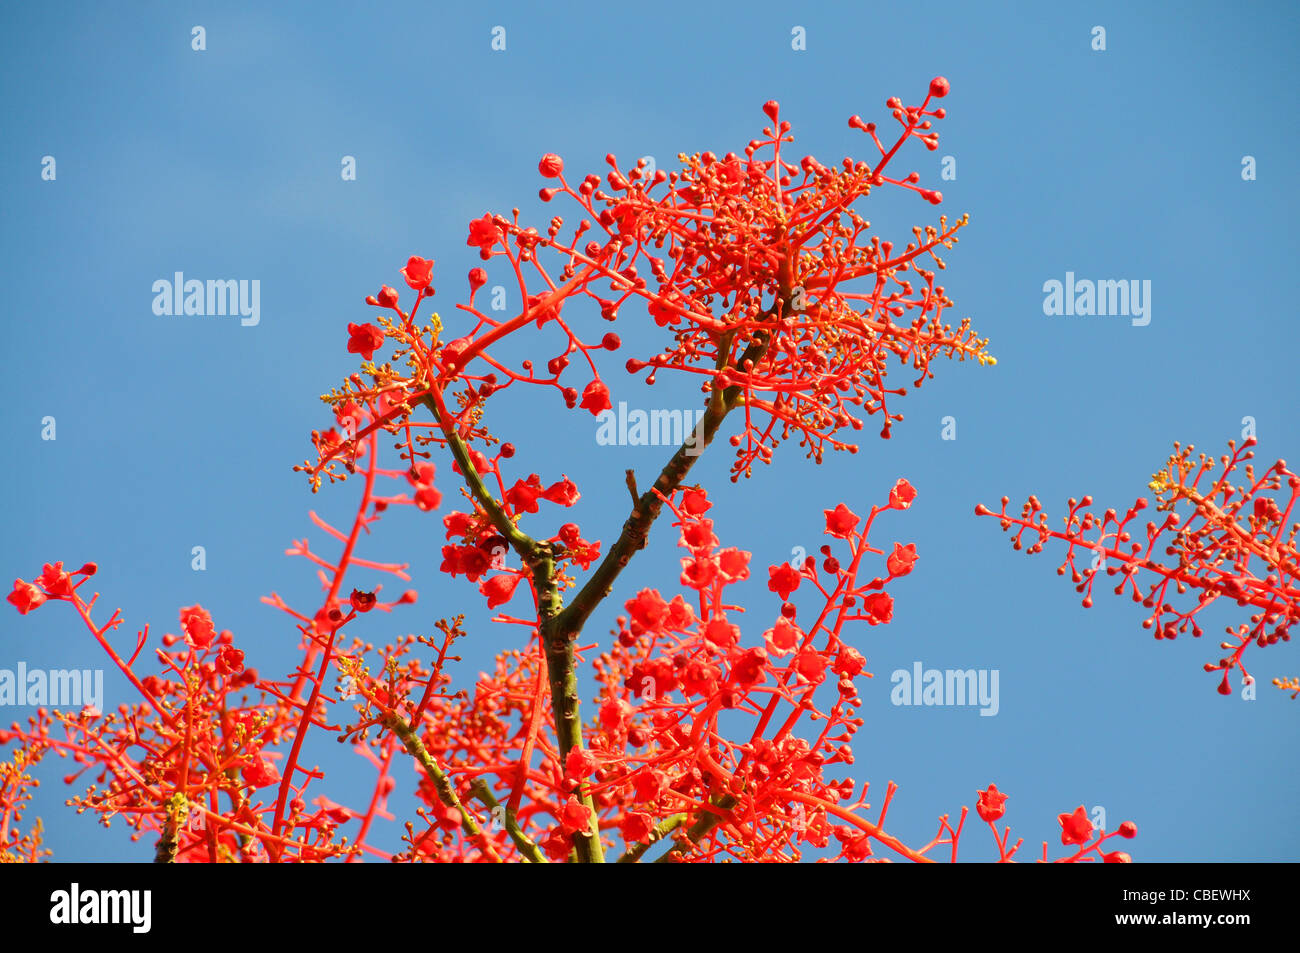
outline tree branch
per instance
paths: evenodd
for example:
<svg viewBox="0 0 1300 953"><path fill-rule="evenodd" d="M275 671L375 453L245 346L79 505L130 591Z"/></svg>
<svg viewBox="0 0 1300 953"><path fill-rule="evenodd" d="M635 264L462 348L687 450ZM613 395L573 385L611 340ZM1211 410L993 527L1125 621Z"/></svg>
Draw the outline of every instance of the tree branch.
<svg viewBox="0 0 1300 953"><path fill-rule="evenodd" d="M634 554L645 546L650 528L662 510L663 499L678 489L701 453L711 443L728 413L738 405L744 389L738 384L711 393L699 431L681 445L663 469L651 488L637 499L617 541L569 606L563 608L556 581L555 552L552 544L535 540L519 529L485 485L470 459L469 449L451 420L437 386L421 398L437 420L472 494L497 529L507 538L531 571L537 600L539 628L544 647L560 761L563 765L570 751L583 749L581 710L574 656L575 640L593 611L610 594L614 582ZM591 815L590 833L575 836L574 851L579 862L603 862L604 858L594 800L583 785L577 791ZM771 337L760 328L734 365L741 369L754 366L765 354ZM733 332L726 332L719 340L717 366L720 371L728 366ZM764 317L773 317L787 307L791 292L784 281L780 296Z"/></svg>
<svg viewBox="0 0 1300 953"><path fill-rule="evenodd" d="M646 841L637 843L628 849L619 859L617 863L637 863L648 849L678 828L685 822L688 816L686 813L678 813L670 816L659 822L652 830Z"/></svg>
<svg viewBox="0 0 1300 953"><path fill-rule="evenodd" d="M738 384L712 392L702 422L703 430L694 438L703 442L699 446L692 439L685 440L661 471L651 488L636 501L619 537L595 571L561 615L559 625L563 631L575 637L596 607L612 590L614 582L635 553L646 545L650 529L662 510L662 499L679 488L703 450L709 446L727 415L737 406L743 390ZM758 362L765 353L770 339L766 333L758 331L736 364L743 368L748 361ZM720 344L719 365L726 365L727 341Z"/></svg>
<svg viewBox="0 0 1300 953"><path fill-rule="evenodd" d="M420 399L431 411L445 438L467 486L494 526L511 544L523 561L527 564L537 543L519 528L492 494L471 461L469 450L446 410L441 392L434 388Z"/></svg>
<svg viewBox="0 0 1300 953"><path fill-rule="evenodd" d="M484 778L478 777L471 786L471 791L490 811L493 817L497 817L500 809L503 824L507 832L528 863L550 863L535 843L522 830L518 825L515 811L507 806L503 808L492 792L489 784Z"/></svg>
<svg viewBox="0 0 1300 953"><path fill-rule="evenodd" d="M519 528L492 494L473 465L468 448L448 414L440 391L435 387L421 399L432 412L444 435L472 494L499 532L506 537L530 571L536 596L539 626L545 648L549 684L561 765L572 749L583 749L581 716L572 638L556 637L555 620L560 613L561 601L556 580L554 548L551 543L535 540ZM600 842L594 800L585 790L580 790L582 800L592 815L591 833L575 839L575 849L581 862L603 862L603 849Z"/></svg>
<svg viewBox="0 0 1300 953"><path fill-rule="evenodd" d="M498 863L502 860L489 840L479 827L475 818L465 807L457 795L448 777L425 747L412 727L396 713L389 713L383 717L382 724L396 735L403 743L406 749L425 770L433 782L442 803L457 810L460 816L462 829L468 837L475 841L490 859Z"/></svg>
<svg viewBox="0 0 1300 953"><path fill-rule="evenodd" d="M738 803L735 797L728 794L713 803L716 810L706 809L688 830L684 838L679 840L667 851L654 861L656 863L669 863L676 862L690 850L694 845L723 819L722 811L728 811Z"/></svg>

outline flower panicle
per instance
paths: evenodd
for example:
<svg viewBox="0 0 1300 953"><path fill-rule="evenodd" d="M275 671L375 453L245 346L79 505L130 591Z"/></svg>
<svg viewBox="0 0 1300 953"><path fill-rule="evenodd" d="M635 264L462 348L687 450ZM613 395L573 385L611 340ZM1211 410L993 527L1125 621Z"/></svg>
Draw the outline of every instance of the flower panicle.
<svg viewBox="0 0 1300 953"><path fill-rule="evenodd" d="M1226 654L1204 666L1206 673L1219 673L1218 692L1231 694L1230 673L1236 669L1247 686L1254 681L1242 658L1251 645L1261 648L1290 640L1290 630L1300 619L1300 557L1296 548L1296 503L1300 493L1300 479L1281 459L1261 472L1253 465L1255 438L1235 443L1217 461L1180 444L1147 486L1157 495L1153 509L1158 518L1140 528L1137 517L1152 504L1140 497L1122 514L1111 508L1097 514L1090 496L1069 500L1062 530L1053 529L1037 497L1030 496L1018 515L1008 512L1009 498L1003 496L998 513L979 504L976 515L997 517L1004 531L1011 533L1013 547L1034 554L1053 541L1066 543L1066 553L1057 575L1069 575L1087 608L1092 606L1094 584L1104 576L1116 577L1115 595L1129 595L1149 612L1142 625L1158 639L1172 640L1186 632L1197 638L1204 634L1197 617L1221 599L1247 610L1247 620L1225 629L1227 637L1219 646ZM1238 472L1245 478L1239 484L1232 481Z"/></svg>
<svg viewBox="0 0 1300 953"><path fill-rule="evenodd" d="M470 270L468 299L456 305L458 330L443 335L441 320L417 330L416 315L425 298L433 296L433 260L412 256L400 272L417 299L407 312L396 289L386 285L365 300L381 314L372 322L348 323L347 351L361 355L369 384L354 375L350 386L325 398L334 406L352 400L377 410L372 424L402 438L412 465L423 447L446 436L411 419L430 391L458 395L448 423L473 443L485 402L492 394L523 384L556 389L565 406L599 416L612 409L612 390L600 355L625 348L619 334L581 331L590 325L569 314L584 303L612 324L632 308L661 328L670 341L658 353L627 356L623 368L652 385L661 373L691 375L712 411L744 407L743 428L729 438L735 453L732 478L750 475L754 462L769 462L777 445L792 439L817 463L827 450L857 452L854 434L878 414L883 438L902 417L890 401L907 391L886 381L891 361L910 369L914 388L933 376L932 362L940 356L996 364L967 318L955 323L946 315L953 304L938 276L967 216L915 228L908 243L881 239L855 208L877 187L900 187L938 206L943 194L920 184L919 173L895 174L891 169L905 144L915 139L933 151L949 82L938 76L920 105L908 106L893 96L885 104L900 129L892 145L882 140L875 124L851 116L849 127L867 134L876 158L825 164L810 154L794 163L783 156L794 138L775 101L762 106L769 124L739 152L680 154L681 168L669 172L643 157L628 167L609 154L606 173L575 177L552 152L539 161L542 201L567 200L577 206L577 224L555 215L543 230L520 222L520 212L484 215L470 223L466 240L487 265L498 261L506 283L492 286L486 266ZM344 479L355 465L355 445L333 429L312 434L318 458L300 465L317 488L322 479ZM498 342L533 327L559 340L553 357L513 368L496 357ZM376 364L375 354L391 342L393 359Z"/></svg>

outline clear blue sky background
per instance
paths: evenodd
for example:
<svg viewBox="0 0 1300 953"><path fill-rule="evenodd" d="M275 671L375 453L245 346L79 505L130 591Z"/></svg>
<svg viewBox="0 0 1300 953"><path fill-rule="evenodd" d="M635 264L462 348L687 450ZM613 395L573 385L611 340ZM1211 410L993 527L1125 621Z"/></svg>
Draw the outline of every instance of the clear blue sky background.
<svg viewBox="0 0 1300 953"><path fill-rule="evenodd" d="M813 468L791 445L740 487L725 483L726 452L710 453L696 471L716 492L723 541L753 550L760 568L821 544L822 509L843 500L862 512L903 475L921 492L912 510L880 519L880 542L916 542L918 570L895 586L895 622L853 636L879 678L865 698L855 777L902 786L890 815L894 833L918 842L992 780L1011 795L1008 819L1031 855L1043 838L1059 846L1057 814L1081 803L1138 824L1135 859L1293 859L1300 708L1266 682L1300 670L1293 644L1252 653L1262 682L1258 701L1219 697L1201 664L1216 657L1215 637L1158 644L1141 627L1141 607L1107 595L1090 611L1054 572L1060 550L1030 559L1012 551L994 521L974 518L973 505L1036 492L1056 517L1071 494L1127 506L1179 439L1216 453L1254 416L1263 458L1298 457L1292 281L1297 252L1296 7L1287 3L1210 4L926 4L924 12L844 4L446 4L307 4L7 4L1 14L0 278L5 310L1 574L31 578L45 560L98 561L105 609L122 605L129 626L176 632L177 607L201 601L268 675L292 665L297 632L258 598L274 589L301 606L318 598L309 566L282 553L303 534L331 552L306 510L343 521L355 506L352 484L312 496L292 466L309 454L308 432L328 421L318 397L354 368L344 327L371 314L362 303L414 253L436 258L437 309L449 316L476 258L464 243L469 219L517 205L539 226L559 210L536 201L538 155L560 151L572 172L603 171L602 158L740 149L762 126L761 102L778 98L796 133L795 155L872 157L848 115L887 122L886 97L918 101L936 73L953 82L937 154L912 145L899 162L945 192L944 211L972 215L942 282L998 355L997 368L939 363L936 379L895 405L907 415L893 437ZM566 471L585 493L576 513L587 535L611 540L627 511L622 469L657 472L665 450L597 447L592 420L537 397L503 402L491 424L550 480ZM422 601L402 615L367 617L357 633L380 641L471 605L474 630L462 672L470 679L508 636L485 625L479 596L438 574L439 520L403 510L362 551L370 558L409 560ZM0 616L0 668L102 665L66 606ZM927 667L999 669L1002 712L890 706L888 673L921 660ZM190 277L260 279L262 322L153 315L151 284L178 271ZM1042 284L1069 271L1081 277L1150 279L1153 320L1044 316ZM55 763L37 801L56 859L143 859L153 852L70 812ZM863 210L883 235L903 242L938 213L912 194L879 194ZM362 805L372 769L328 738L307 756L328 767L335 799ZM637 406L690 406L687 391L628 378L619 353L606 366L616 397ZM676 579L674 539L663 526L617 594ZM777 603L755 584L746 637L759 638ZM617 328L631 346L653 347L654 333L623 319ZM987 831L972 830L966 857L990 857ZM126 684L109 674L107 706L131 699ZM379 823L374 842L396 847L398 825ZM938 180L942 155L957 158L957 180ZM207 572L189 569L193 545L207 547ZM507 51L490 50L492 26L507 27ZM957 417L958 440L939 439L944 415ZM357 181L340 179L342 156L357 157ZM42 156L57 158L57 181L41 181ZM43 416L57 418L57 441L39 439ZM1094 25L1107 28L1107 51L1089 49ZM206 27L207 51L190 50L193 25ZM1257 157L1258 181L1241 180L1244 155ZM807 29L807 51L791 50L792 27ZM607 632L613 606L589 630Z"/></svg>

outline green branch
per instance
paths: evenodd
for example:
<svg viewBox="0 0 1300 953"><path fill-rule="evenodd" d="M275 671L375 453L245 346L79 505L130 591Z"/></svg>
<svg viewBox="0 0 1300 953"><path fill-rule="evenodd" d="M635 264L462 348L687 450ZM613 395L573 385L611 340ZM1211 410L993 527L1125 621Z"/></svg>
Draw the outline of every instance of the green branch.
<svg viewBox="0 0 1300 953"><path fill-rule="evenodd" d="M444 805L456 809L460 816L462 828L466 835L477 843L491 859L501 862L490 841L483 833L472 813L467 810L457 795L449 778L425 747L416 733L407 722L395 713L388 713L382 720L382 724L396 735L403 743L406 749L425 770L433 782L440 800Z"/></svg>
<svg viewBox="0 0 1300 953"><path fill-rule="evenodd" d="M545 651L550 691L561 765L565 763L570 751L583 748L581 715L572 639L558 635L555 621L561 610L561 600L556 577L555 552L552 543L535 540L519 528L492 494L473 465L468 447L454 425L440 410L438 400L432 393L421 399L432 412L444 435L469 489L494 526L508 540L530 572L537 601L539 628ZM590 835L575 837L575 848L580 862L603 862L603 850L599 836L594 800L585 789L580 791L582 801L591 813Z"/></svg>
<svg viewBox="0 0 1300 953"><path fill-rule="evenodd" d="M723 819L722 811L728 811L738 803L733 795L725 795L704 811L686 833L684 838L679 840L665 853L656 859L655 863L669 863L676 862L684 855Z"/></svg>
<svg viewBox="0 0 1300 953"><path fill-rule="evenodd" d="M637 863L648 849L681 826L688 818L687 813L679 813L670 816L659 822L651 831L646 841L637 843L631 847L619 858L618 863Z"/></svg>
<svg viewBox="0 0 1300 953"><path fill-rule="evenodd" d="M549 863L547 859L535 843L522 830L518 825L515 811L507 806L503 808L492 792L490 786L486 780L481 777L476 779L471 786L471 791L490 811L494 818L500 816L507 832L528 863Z"/></svg>
<svg viewBox="0 0 1300 953"><path fill-rule="evenodd" d="M525 564L529 562L538 543L520 529L493 495L472 462L469 449L451 420L445 419L439 408L437 400L430 394L426 394L420 399L431 412L443 433L467 486L494 526L511 544Z"/></svg>

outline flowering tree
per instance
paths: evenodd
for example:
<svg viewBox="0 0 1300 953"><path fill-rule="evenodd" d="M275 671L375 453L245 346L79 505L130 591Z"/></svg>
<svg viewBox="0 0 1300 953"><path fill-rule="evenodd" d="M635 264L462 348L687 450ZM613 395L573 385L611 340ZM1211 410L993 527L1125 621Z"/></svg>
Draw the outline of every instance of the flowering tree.
<svg viewBox="0 0 1300 953"><path fill-rule="evenodd" d="M326 397L335 423L312 434L314 454L299 467L313 487L354 477L363 484L350 528L311 519L342 551L328 558L302 539L289 552L315 564L325 596L306 611L267 597L301 632L302 662L282 680L263 677L200 605L181 609L179 632L152 646L147 626L128 653L111 639L123 622L118 612L101 621L85 587L97 567L48 564L32 584L18 579L8 600L24 614L49 601L67 602L141 698L114 711L45 711L0 735L14 753L0 770L0 850L7 859L40 860L40 822L24 827L36 763L48 755L68 758L93 785L72 803L150 839L159 862L355 860L361 858L479 862L797 860L807 852L845 859L956 859L968 812L941 817L933 840L911 847L885 830L893 784L876 810L836 766L850 764L866 667L860 634L893 618L892 581L914 570L915 545L872 543L878 516L907 511L917 492L902 479L865 501L827 500L821 559L764 567L774 599L770 624L742 632L728 588L750 576L750 553L722 542L714 532L709 492L687 480L700 451L726 432L735 483L791 439L817 463L828 449L856 452L851 436L877 414L883 438L900 419L886 373L899 367L921 386L938 356L994 363L967 321L944 323L951 302L936 277L966 218L916 228L905 245L877 237L855 208L873 189L891 184L937 206L943 196L889 169L912 139L934 150L948 81L936 77L920 105L886 102L899 131L891 145L856 115L848 124L866 135L873 161L786 160L790 126L774 101L762 107L770 124L739 153L682 155L680 171L650 170L646 162L572 180L556 154L541 157L542 200L576 204L576 224L555 216L540 230L512 216L486 215L470 224L467 241L482 257L457 308L470 330L450 339L438 314L419 316L433 290L433 260L412 256L401 273L414 298L407 309L392 286L367 299L378 316L349 326L347 346L362 366ZM642 491L628 470L631 511L621 528L600 537L555 513L580 498L569 476L519 464L506 421L489 420L489 399L512 388L532 388L582 415L612 408L605 354L624 347L617 333L591 330L642 308L662 333L663 349L626 358L628 375L689 374L705 406L699 430ZM442 572L477 589L511 644L473 685L456 683L457 642L469 637L461 615L380 647L366 642L366 614L415 603L413 590L391 600L344 583L353 568L407 580L406 564L363 557L358 543L395 506L442 512ZM679 593L642 588L625 601L609 642L583 634L657 524L669 521L683 551ZM325 796L322 772L302 760L304 741L314 731L346 738L376 772L369 803L346 806ZM1135 836L1133 824L1096 832L1082 807L1059 816L1063 860L1129 860L1108 841ZM400 778L414 777L420 805L395 856L368 842ZM1002 820L1008 795L989 784L975 804L1005 861L1019 852ZM519 313L498 321L476 304L491 267L518 289ZM538 356L514 368L500 355L507 338ZM454 503L438 485L437 457L460 488Z"/></svg>

